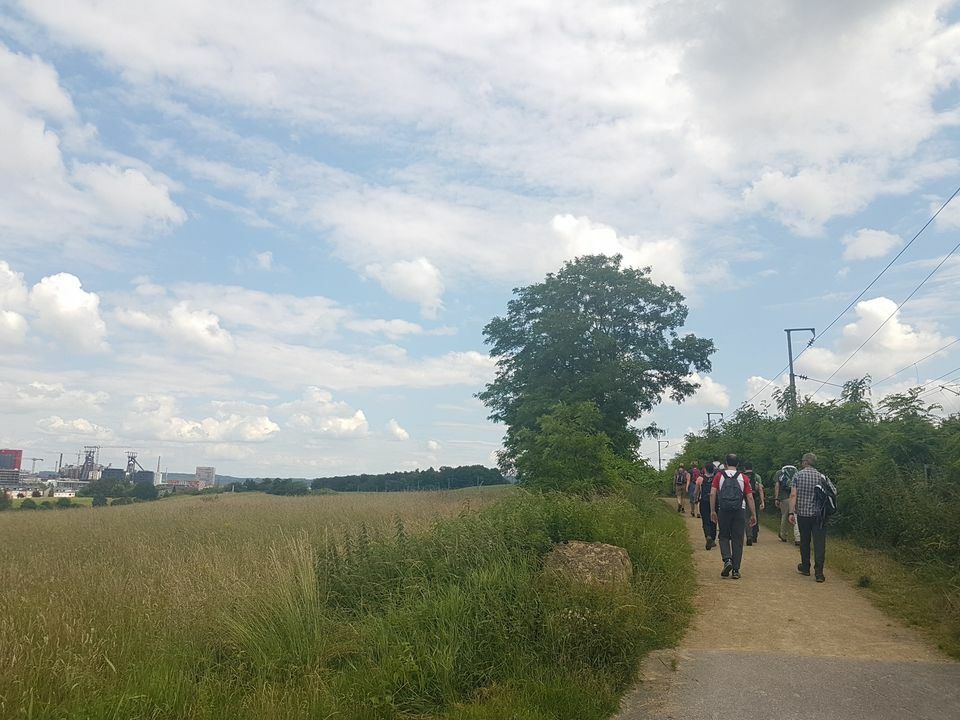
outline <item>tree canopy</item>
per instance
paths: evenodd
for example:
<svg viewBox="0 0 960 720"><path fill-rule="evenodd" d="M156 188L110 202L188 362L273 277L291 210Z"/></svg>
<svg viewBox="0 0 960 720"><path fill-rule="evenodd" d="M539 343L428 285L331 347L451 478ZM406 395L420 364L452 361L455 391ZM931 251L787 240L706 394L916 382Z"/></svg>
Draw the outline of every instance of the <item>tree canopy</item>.
<svg viewBox="0 0 960 720"><path fill-rule="evenodd" d="M518 433L523 430L537 431L539 419L559 402L571 405L583 402L593 403L599 412L598 431L608 436L613 453L633 459L643 432L631 424L667 397L680 402L698 389L690 373L710 371L714 342L691 334L681 336L678 332L688 318L683 296L675 288L651 281L649 268L637 269L622 266L622 256L592 255L567 262L559 272L548 274L543 282L516 289L504 316L493 318L484 329L485 340L497 364L496 378L477 396L491 409L490 419L506 424L504 466L512 465L518 454ZM657 433L652 425L645 432Z"/></svg>

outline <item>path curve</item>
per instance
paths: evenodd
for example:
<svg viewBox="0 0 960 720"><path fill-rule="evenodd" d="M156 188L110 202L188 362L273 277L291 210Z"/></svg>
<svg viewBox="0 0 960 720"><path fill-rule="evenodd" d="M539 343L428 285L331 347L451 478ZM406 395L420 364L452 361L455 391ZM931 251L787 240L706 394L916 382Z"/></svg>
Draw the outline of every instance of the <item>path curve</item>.
<svg viewBox="0 0 960 720"><path fill-rule="evenodd" d="M774 531L761 527L759 544L745 548L740 580L720 578L721 563L718 548L705 552L700 520L686 516L685 521L694 550L699 587L695 600L695 616L679 648L652 653L644 662L637 687L625 697L617 720L681 718L687 720L741 718L745 715L782 720L891 720L909 717L924 720L956 720L960 715L960 667L906 625L885 615L839 575L830 572L830 540L828 536L826 566L827 582L821 584L796 572L799 554L793 544L780 542Z"/></svg>

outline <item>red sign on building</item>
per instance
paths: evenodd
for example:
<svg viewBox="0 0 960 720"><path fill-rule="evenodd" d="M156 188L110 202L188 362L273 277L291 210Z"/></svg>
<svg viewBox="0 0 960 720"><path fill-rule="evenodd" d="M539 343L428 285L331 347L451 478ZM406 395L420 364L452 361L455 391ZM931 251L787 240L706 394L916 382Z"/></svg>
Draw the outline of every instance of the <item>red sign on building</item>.
<svg viewBox="0 0 960 720"><path fill-rule="evenodd" d="M21 468L23 451L19 449L0 449L0 470L20 470Z"/></svg>

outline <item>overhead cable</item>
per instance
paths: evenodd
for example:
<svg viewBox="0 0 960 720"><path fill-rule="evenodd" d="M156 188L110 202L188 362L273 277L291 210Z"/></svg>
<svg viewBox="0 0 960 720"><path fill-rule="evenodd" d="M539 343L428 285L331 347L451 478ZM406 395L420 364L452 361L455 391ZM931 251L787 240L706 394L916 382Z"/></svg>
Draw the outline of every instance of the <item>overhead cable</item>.
<svg viewBox="0 0 960 720"><path fill-rule="evenodd" d="M960 247L960 243L957 243L951 250L911 292L884 320L861 344L853 353L849 356L828 376L827 381L829 381L859 353L900 310L945 263L948 259L954 255ZM823 387L823 383L817 390L818 391Z"/></svg>

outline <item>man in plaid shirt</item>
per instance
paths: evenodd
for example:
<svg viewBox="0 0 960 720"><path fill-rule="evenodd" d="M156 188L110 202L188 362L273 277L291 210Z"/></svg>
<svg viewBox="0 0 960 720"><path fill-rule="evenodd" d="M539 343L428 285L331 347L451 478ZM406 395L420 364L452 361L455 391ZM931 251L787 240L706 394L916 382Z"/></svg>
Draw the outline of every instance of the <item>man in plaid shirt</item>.
<svg viewBox="0 0 960 720"><path fill-rule="evenodd" d="M801 561L797 568L802 575L810 576L810 546L812 538L814 551L814 569L817 582L825 582L824 570L826 529L819 521L815 498L815 488L822 482L833 488L832 483L815 468L817 457L812 453L806 453L802 459L802 469L795 475L789 500L790 506L789 521L798 526L800 531L800 545Z"/></svg>

